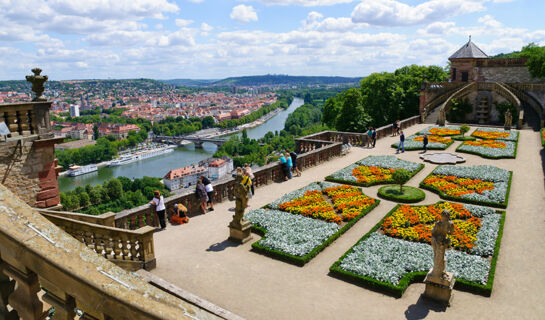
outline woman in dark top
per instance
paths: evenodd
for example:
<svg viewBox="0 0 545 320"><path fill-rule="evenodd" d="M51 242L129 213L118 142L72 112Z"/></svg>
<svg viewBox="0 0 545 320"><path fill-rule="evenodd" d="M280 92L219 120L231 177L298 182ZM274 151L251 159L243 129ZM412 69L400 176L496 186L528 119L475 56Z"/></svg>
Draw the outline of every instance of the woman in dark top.
<svg viewBox="0 0 545 320"><path fill-rule="evenodd" d="M199 179L197 183L196 190L196 195L200 204L201 209L204 215L206 212L208 197L205 187L205 186L202 181L202 179Z"/></svg>

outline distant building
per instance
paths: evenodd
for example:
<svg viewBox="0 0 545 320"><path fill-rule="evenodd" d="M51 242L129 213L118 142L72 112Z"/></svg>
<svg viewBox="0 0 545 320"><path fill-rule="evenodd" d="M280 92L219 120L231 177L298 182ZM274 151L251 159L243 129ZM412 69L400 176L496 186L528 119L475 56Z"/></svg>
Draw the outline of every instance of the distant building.
<svg viewBox="0 0 545 320"><path fill-rule="evenodd" d="M127 138L129 132L132 131L139 132L140 128L136 125L132 124L119 124L105 123L101 123L98 127L100 137L101 136L112 135L116 137L116 139L122 139Z"/></svg>
<svg viewBox="0 0 545 320"><path fill-rule="evenodd" d="M225 176L229 174L233 169L233 163L232 161L228 162L222 159L217 159L213 161L209 164L208 170L208 174L211 179L214 180L220 179Z"/></svg>
<svg viewBox="0 0 545 320"><path fill-rule="evenodd" d="M70 105L70 115L72 118L79 117L80 115L79 106L77 105Z"/></svg>
<svg viewBox="0 0 545 320"><path fill-rule="evenodd" d="M55 145L55 150L64 150L80 148L87 146L96 144L96 141L92 140L77 140L75 141L74 141L58 144Z"/></svg>
<svg viewBox="0 0 545 320"><path fill-rule="evenodd" d="M188 166L183 168L175 169L170 171L164 176L163 181L164 185L171 191L179 189L196 185L198 179L201 175L208 176L208 173L205 167L197 166Z"/></svg>

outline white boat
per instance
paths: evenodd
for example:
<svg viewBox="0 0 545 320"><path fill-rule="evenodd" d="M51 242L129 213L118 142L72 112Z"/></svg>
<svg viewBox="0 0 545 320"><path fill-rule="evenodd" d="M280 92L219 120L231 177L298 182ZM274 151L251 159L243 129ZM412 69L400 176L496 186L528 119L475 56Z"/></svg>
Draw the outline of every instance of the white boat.
<svg viewBox="0 0 545 320"><path fill-rule="evenodd" d="M95 172L99 169L98 168L96 164L91 164L89 165L84 166L80 166L74 165L76 166L70 166L68 175L72 177L73 177L81 175L88 173Z"/></svg>
<svg viewBox="0 0 545 320"><path fill-rule="evenodd" d="M160 155L172 152L174 151L174 147L169 146L169 147L158 148L149 150L146 150L132 154L128 155L124 155L117 159L111 161L109 165L110 167L115 166L119 166L130 163Z"/></svg>

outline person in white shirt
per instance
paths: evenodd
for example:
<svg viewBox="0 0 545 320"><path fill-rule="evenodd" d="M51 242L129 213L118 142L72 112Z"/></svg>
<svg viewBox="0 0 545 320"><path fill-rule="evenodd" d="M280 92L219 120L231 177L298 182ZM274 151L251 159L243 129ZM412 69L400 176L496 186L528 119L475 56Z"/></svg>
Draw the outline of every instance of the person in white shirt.
<svg viewBox="0 0 545 320"><path fill-rule="evenodd" d="M148 203L154 205L155 205L155 209L158 217L159 218L159 222L162 230L166 228L165 214L166 208L165 209L164 199L159 190L155 190L154 193L154 198Z"/></svg>
<svg viewBox="0 0 545 320"><path fill-rule="evenodd" d="M205 190L207 194L208 198L207 204L209 208L209 211L214 211L214 207L213 198L214 192L213 187L210 180L206 177L203 175L201 176L202 182L205 186Z"/></svg>

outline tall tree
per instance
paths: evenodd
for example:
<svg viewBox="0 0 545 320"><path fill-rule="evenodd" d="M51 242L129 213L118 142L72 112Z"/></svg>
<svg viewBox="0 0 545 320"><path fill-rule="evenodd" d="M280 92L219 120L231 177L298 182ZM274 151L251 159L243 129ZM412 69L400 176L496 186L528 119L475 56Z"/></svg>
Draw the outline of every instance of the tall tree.
<svg viewBox="0 0 545 320"><path fill-rule="evenodd" d="M340 113L341 107L337 99L333 97L328 99L327 100L324 106L322 116L322 122L329 126L329 127L334 128L335 126Z"/></svg>
<svg viewBox="0 0 545 320"><path fill-rule="evenodd" d="M362 104L362 99L360 91L356 88L352 88L343 93L341 111L337 121L336 128L341 131L354 132L365 132L371 120L364 108Z"/></svg>

